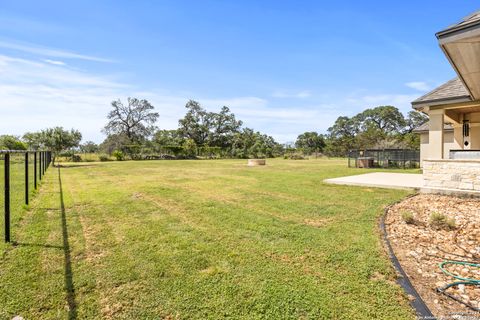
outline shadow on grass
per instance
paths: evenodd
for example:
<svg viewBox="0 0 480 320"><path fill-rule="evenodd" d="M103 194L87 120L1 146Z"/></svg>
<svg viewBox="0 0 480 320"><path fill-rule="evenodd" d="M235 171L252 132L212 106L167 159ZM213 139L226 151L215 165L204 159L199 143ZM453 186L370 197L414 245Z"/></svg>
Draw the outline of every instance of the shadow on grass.
<svg viewBox="0 0 480 320"><path fill-rule="evenodd" d="M73 283L73 278L71 260L71 255L68 237L68 233L65 208L64 201L60 167L58 167L58 173L59 189L60 201L61 217L62 229L63 245L64 253L65 275L65 283L66 297L68 305L69 310L68 319L77 319L77 307L75 299L75 291Z"/></svg>
<svg viewBox="0 0 480 320"><path fill-rule="evenodd" d="M92 167L99 166L96 164L55 164L55 167L60 169L61 168L66 168L64 169L72 168L83 167Z"/></svg>
<svg viewBox="0 0 480 320"><path fill-rule="evenodd" d="M14 246L23 247L37 247L46 248L59 249L63 249L63 246L59 246L46 244L28 243L18 242L12 242L13 247Z"/></svg>
<svg viewBox="0 0 480 320"><path fill-rule="evenodd" d="M54 208L50 207L41 209L45 210L56 211L60 210L61 215L62 235L63 246L45 244L31 243L13 242L13 246L26 247L39 247L57 249L63 249L64 253L64 264L65 284L66 298L69 310L67 318L72 320L77 319L77 305L75 299L75 291L73 283L73 279L70 247L68 237L68 233L66 217L66 213L64 201L60 167L58 167L58 175L59 189L58 193L60 198L60 208ZM46 193L57 193L55 192L43 192Z"/></svg>

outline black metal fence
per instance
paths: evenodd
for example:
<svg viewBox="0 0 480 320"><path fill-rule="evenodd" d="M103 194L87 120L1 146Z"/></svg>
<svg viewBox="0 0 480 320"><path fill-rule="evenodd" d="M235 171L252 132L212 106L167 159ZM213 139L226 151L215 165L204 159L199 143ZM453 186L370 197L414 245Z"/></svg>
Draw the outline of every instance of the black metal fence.
<svg viewBox="0 0 480 320"><path fill-rule="evenodd" d="M3 201L4 213L4 236L5 242L10 242L11 236L11 221L12 213L17 213L21 211L24 205L28 205L31 197L39 186L44 175L51 163L52 155L50 151L26 151L0 150L0 183L3 183L4 192L0 195L0 205Z"/></svg>
<svg viewBox="0 0 480 320"><path fill-rule="evenodd" d="M420 150L402 149L366 149L364 150L350 150L348 156L348 167L365 167L388 168L420 168Z"/></svg>

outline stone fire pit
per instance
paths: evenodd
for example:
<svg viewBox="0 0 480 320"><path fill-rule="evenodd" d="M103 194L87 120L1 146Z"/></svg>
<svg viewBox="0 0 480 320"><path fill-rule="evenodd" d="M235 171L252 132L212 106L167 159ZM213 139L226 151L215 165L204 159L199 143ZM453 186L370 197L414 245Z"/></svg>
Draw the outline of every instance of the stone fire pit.
<svg viewBox="0 0 480 320"><path fill-rule="evenodd" d="M248 159L248 161L247 165L250 166L262 166L266 165L266 160L264 159Z"/></svg>

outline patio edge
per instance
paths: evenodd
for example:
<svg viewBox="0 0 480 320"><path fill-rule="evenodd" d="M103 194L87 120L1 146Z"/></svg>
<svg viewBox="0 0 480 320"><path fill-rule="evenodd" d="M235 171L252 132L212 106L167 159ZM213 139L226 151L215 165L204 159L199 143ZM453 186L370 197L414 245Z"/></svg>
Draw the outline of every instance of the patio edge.
<svg viewBox="0 0 480 320"><path fill-rule="evenodd" d="M348 186L361 187L365 187L378 188L387 189L408 190L413 190L418 191L421 189L417 187L400 186L392 185L378 184L372 183L350 182L335 181L336 177L331 179L327 179L323 180L324 183L331 184Z"/></svg>

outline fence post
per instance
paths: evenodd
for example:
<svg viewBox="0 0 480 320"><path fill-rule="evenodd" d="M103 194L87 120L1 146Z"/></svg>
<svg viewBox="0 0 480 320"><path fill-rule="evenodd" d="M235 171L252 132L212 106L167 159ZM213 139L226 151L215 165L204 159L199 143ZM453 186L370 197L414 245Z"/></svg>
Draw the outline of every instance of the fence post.
<svg viewBox="0 0 480 320"><path fill-rule="evenodd" d="M29 153L27 152L25 152L25 204L28 205L29 203Z"/></svg>
<svg viewBox="0 0 480 320"><path fill-rule="evenodd" d="M5 210L4 215L5 225L4 223L5 231L5 242L10 242L10 154L6 152L4 159L4 208Z"/></svg>
<svg viewBox="0 0 480 320"><path fill-rule="evenodd" d="M37 153L35 150L34 155L34 189L37 189Z"/></svg>
<svg viewBox="0 0 480 320"><path fill-rule="evenodd" d="M43 166L42 161L43 163L42 159L43 161L42 157L42 153L40 150L39 155L39 180L42 180L42 171L43 173L42 169L43 171L42 166Z"/></svg>

